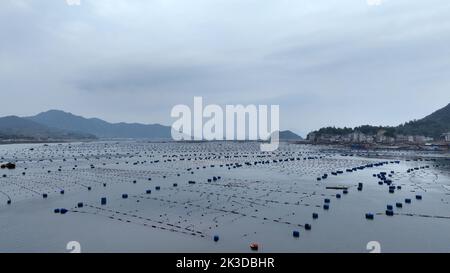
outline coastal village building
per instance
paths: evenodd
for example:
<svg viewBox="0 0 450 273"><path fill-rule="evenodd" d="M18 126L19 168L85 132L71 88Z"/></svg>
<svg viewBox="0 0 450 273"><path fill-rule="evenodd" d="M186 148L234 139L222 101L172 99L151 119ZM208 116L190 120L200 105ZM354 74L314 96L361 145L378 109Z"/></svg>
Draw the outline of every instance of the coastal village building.
<svg viewBox="0 0 450 273"><path fill-rule="evenodd" d="M450 132L445 133L443 134L443 138L445 142L450 142Z"/></svg>
<svg viewBox="0 0 450 273"><path fill-rule="evenodd" d="M385 135L386 130L380 130L374 135L365 134L361 132L357 131L351 133L346 135L342 135L322 134L312 133L308 134L307 138L310 142L319 143L334 143L338 144L361 143L370 144L374 143L385 144L424 144L432 142L435 139L421 135L397 135L394 137ZM450 132L442 136L448 142L450 141Z"/></svg>

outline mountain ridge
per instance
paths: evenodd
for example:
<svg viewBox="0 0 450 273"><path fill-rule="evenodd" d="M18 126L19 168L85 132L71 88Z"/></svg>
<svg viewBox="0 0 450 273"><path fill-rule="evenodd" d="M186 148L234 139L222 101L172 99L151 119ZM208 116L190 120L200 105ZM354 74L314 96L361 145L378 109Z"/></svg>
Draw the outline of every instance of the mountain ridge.
<svg viewBox="0 0 450 273"><path fill-rule="evenodd" d="M95 139L95 136L83 133L71 131L72 130L63 130L46 126L42 124L23 118L16 116L8 116L0 118L0 139L14 139L37 140L43 140L58 139L62 140L75 139Z"/></svg>
<svg viewBox="0 0 450 273"><path fill-rule="evenodd" d="M450 103L447 105L420 119L403 123L397 126L380 126L364 125L351 128L347 127L342 128L330 127L323 127L318 130L312 132L309 134L322 135L343 135L355 132L361 132L365 134L375 134L381 130L385 131L385 136L392 137L400 135L407 135L431 137L438 140L444 134L450 132Z"/></svg>
<svg viewBox="0 0 450 273"><path fill-rule="evenodd" d="M158 124L151 124L129 123L124 122L116 123L110 123L98 118L86 118L67 112L59 110L51 110L29 117L26 118L50 127L53 127L65 130L73 130L88 133L94 135L99 138L133 138L166 139L171 137L171 127Z"/></svg>

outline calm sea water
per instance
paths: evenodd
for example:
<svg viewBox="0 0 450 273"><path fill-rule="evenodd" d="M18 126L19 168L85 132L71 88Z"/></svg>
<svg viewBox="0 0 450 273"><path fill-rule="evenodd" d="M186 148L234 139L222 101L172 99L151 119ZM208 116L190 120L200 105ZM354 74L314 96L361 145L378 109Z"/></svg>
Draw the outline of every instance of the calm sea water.
<svg viewBox="0 0 450 273"><path fill-rule="evenodd" d="M275 153L261 153L257 143L152 143L143 141L57 144L0 145L1 162L18 162L15 170L0 169L0 252L68 252L65 247L70 240L80 242L82 252L248 252L250 243L259 243L261 252L367 252L367 242L378 241L382 252L450 252L450 158L448 154L390 151L349 151L317 146L284 144ZM391 194L387 183L380 184L380 173L385 173L385 182L390 180L395 189ZM393 205L394 216L386 216L387 205ZM65 214L53 212L64 207L69 211ZM373 213L374 220L365 219L366 213ZM293 231L299 231L300 237L293 238ZM347 192L329 187L348 188ZM327 198L329 209L323 209ZM216 243L212 238L216 235L220 238ZM325 173L329 177L318 181ZM101 203L101 198L106 198L106 205ZM312 213L319 215L313 220Z"/></svg>

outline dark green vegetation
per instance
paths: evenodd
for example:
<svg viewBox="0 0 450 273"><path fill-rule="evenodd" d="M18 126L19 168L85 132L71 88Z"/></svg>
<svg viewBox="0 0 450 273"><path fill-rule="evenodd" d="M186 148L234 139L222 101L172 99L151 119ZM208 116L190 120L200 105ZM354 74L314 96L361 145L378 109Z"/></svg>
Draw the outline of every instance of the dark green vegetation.
<svg viewBox="0 0 450 273"><path fill-rule="evenodd" d="M436 111L430 115L422 119L418 120L411 121L396 127L396 131L398 134L411 135L422 135L436 138L440 137L443 133L450 132L450 103L447 106L443 108Z"/></svg>

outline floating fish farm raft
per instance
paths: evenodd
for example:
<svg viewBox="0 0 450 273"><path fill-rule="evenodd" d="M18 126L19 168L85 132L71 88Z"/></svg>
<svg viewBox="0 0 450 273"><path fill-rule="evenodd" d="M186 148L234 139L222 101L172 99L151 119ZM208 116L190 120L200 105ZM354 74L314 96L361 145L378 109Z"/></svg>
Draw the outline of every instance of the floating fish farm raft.
<svg viewBox="0 0 450 273"><path fill-rule="evenodd" d="M194 143L131 141L86 142L84 143L42 144L16 144L0 146L0 239L0 252L67 252L66 246L69 241L78 241L85 252L367 252L366 246L369 241L379 241L383 252L450 252L450 155L441 153L405 151L369 151L283 143L276 152L261 152L257 142L198 142Z"/></svg>

